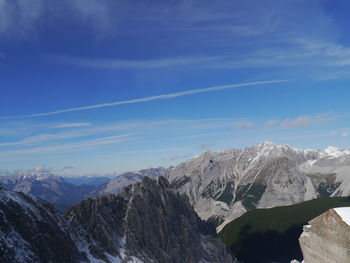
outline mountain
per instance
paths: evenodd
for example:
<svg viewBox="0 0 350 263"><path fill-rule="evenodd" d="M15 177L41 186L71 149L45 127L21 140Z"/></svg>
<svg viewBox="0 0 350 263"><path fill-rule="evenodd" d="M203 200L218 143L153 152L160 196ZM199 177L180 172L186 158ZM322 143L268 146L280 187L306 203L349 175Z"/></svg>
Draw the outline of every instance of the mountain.
<svg viewBox="0 0 350 263"><path fill-rule="evenodd" d="M76 176L72 177L63 177L64 180L68 183L75 185L88 185L97 186L101 185L110 181L111 179L110 177L100 176Z"/></svg>
<svg viewBox="0 0 350 263"><path fill-rule="evenodd" d="M79 262L80 255L77 247L70 236L69 232L66 229L66 223L61 216L57 215L51 207L47 205L41 205L25 194L21 192L15 192L4 190L0 190L0 261L10 263L42 263L47 262L60 263L58 262L72 263Z"/></svg>
<svg viewBox="0 0 350 263"><path fill-rule="evenodd" d="M40 205L28 196L22 193L0 190L0 259L4 262L12 263L29 262L76 263L80 262L101 263L124 262L147 263L214 262L232 263L237 261L227 251L220 239L216 236L215 229L209 224L200 219L189 204L187 197L171 190L166 179L160 176L156 181L145 177L142 182L137 183L126 188L118 195L111 194L88 199L69 209L64 216L59 215L49 206Z"/></svg>
<svg viewBox="0 0 350 263"><path fill-rule="evenodd" d="M6 189L14 191L22 192L29 195L36 197L40 201L46 201L54 204L63 211L70 206L84 199L86 195L92 191L95 187L91 185L75 185L68 183L61 177L49 174L45 174L37 172L30 173L22 173L0 176L0 182Z"/></svg>
<svg viewBox="0 0 350 263"><path fill-rule="evenodd" d="M345 196L350 195L350 177L346 175L350 174L350 151L331 147L324 150L308 150L298 149L285 145L276 145L270 142L265 142L259 145L242 149L232 149L216 152L208 151L197 157L167 170L165 176L169 181L172 187L187 195L192 205L202 219L212 221L217 225L220 231L224 225L248 211L255 208L267 208L294 204L320 197L337 196Z"/></svg>
<svg viewBox="0 0 350 263"><path fill-rule="evenodd" d="M282 263L289 262L293 259L301 260L303 257L298 241L300 236L303 231L303 227L307 222L323 213L331 208L350 206L350 197L330 197L326 198L321 198L308 201L295 205L271 208L267 209L256 209L249 211L240 217L227 224L219 234L225 244L229 246L235 253L239 259L246 263L264 263L277 262ZM251 252L254 247L254 253Z"/></svg>
<svg viewBox="0 0 350 263"><path fill-rule="evenodd" d="M305 262L310 263L342 263L349 262L350 258L350 207L345 207L339 208L340 207L332 209L311 220L308 224L304 226L304 230L299 239Z"/></svg>
<svg viewBox="0 0 350 263"><path fill-rule="evenodd" d="M110 193L114 194L118 194L119 193L127 186L142 181L142 179L146 176L152 177L159 176L163 175L165 173L166 169L161 167L157 168L154 168L144 169L137 172L127 172L119 175L115 178L103 184L89 194L92 196L96 196Z"/></svg>

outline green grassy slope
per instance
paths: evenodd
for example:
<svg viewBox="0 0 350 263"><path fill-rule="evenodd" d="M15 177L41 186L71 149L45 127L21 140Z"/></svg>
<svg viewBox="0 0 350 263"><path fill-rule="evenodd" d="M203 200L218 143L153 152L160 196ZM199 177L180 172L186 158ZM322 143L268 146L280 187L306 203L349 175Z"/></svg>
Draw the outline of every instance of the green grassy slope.
<svg viewBox="0 0 350 263"><path fill-rule="evenodd" d="M267 209L260 209L252 210L246 213L239 218L226 225L219 234L223 241L235 252L239 259L244 260L244 262L269 262L269 260L278 260L281 262L287 262L290 256L300 260L301 254L298 242L298 238L302 231L302 226L306 224L310 220L316 217L331 208L338 207L350 206L350 197L338 197L334 198L325 198L317 199L290 206L278 207ZM257 256L251 255L252 248L255 254L261 254Z"/></svg>

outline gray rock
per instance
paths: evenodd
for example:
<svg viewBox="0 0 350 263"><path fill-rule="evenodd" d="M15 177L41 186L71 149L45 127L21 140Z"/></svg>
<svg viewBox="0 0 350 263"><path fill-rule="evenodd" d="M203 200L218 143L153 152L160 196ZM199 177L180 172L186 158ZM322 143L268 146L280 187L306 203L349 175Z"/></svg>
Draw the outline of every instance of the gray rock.
<svg viewBox="0 0 350 263"><path fill-rule="evenodd" d="M248 210L256 208L267 208L294 204L319 197L330 196L346 196L350 191L350 180L348 175L350 171L350 151L331 147L324 150L305 150L293 148L287 145L276 145L269 142L265 142L257 146L240 149L232 149L216 152L209 151L199 156L166 171L165 176L170 181L171 187L188 196L191 204L202 219L215 222L218 226L217 231L221 230L225 224L240 216Z"/></svg>
<svg viewBox="0 0 350 263"><path fill-rule="evenodd" d="M309 222L309 225L304 226L304 230L299 239L299 241L302 251L305 263L345 263L350 262L350 226L344 222L334 209L331 209L319 216Z"/></svg>
<svg viewBox="0 0 350 263"><path fill-rule="evenodd" d="M109 195L87 200L69 210L66 215L72 229L77 229L77 226L81 226L80 232L86 237L80 239L88 240L86 246L93 257L109 262L105 252L114 257L120 257L124 263L136 258L144 262L180 263L184 262L193 263L203 262L222 263L235 262L221 241L217 236L214 228L200 219L191 206L187 197L171 190L167 181L163 176L155 180L145 177L142 182L129 186L117 196Z"/></svg>

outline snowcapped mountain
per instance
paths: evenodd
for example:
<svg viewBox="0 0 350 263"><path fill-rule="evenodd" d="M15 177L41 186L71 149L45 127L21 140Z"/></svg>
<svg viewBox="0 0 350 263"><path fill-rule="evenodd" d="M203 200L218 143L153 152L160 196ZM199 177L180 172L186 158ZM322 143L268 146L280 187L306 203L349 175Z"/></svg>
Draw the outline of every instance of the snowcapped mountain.
<svg viewBox="0 0 350 263"><path fill-rule="evenodd" d="M111 194L94 198L90 198L69 209L63 217L55 212L52 207L40 205L28 196L22 193L0 190L0 257L4 262L11 263L63 262L68 263L114 263L118 262L151 263L159 262L170 263L203 263L207 262L218 263L232 263L237 261L227 251L220 239L216 236L215 229L198 217L185 196L171 190L168 182L164 177L160 177L155 180L145 177L142 182L137 183L126 188L118 195Z"/></svg>
<svg viewBox="0 0 350 263"><path fill-rule="evenodd" d="M36 197L38 200L50 202L55 204L59 207L64 209L64 208L72 205L84 199L87 194L92 191L96 187L89 185L74 185L66 182L62 177L44 173L36 172L29 173L17 173L0 176L0 182L6 189L14 191L22 192L29 195Z"/></svg>
<svg viewBox="0 0 350 263"><path fill-rule="evenodd" d="M141 170L137 172L127 172L119 175L115 178L103 184L98 187L93 191L89 194L92 196L96 196L110 193L115 194L117 194L121 192L126 186L142 181L142 179L146 176L152 177L156 176L160 176L165 173L166 169L161 167L157 168L150 168Z"/></svg>
<svg viewBox="0 0 350 263"><path fill-rule="evenodd" d="M350 195L350 151L331 147L324 150L308 150L298 149L285 145L276 145L270 142L265 142L259 145L242 149L232 149L216 152L208 151L197 157L168 170L165 175L173 187L188 196L191 203L202 219L214 221L219 227L219 231L225 224L238 217L250 209L257 208L265 208L293 204L323 196L345 196Z"/></svg>

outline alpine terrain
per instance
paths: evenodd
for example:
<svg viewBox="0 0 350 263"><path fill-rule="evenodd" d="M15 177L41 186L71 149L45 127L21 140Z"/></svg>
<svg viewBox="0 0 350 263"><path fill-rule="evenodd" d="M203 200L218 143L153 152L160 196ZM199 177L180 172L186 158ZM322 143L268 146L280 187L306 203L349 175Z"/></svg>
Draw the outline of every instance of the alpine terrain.
<svg viewBox="0 0 350 263"><path fill-rule="evenodd" d="M298 149L285 145L276 145L270 142L265 142L259 145L242 149L232 149L215 152L208 151L203 154L166 171L165 175L173 188L187 195L193 207L202 219L214 222L218 227L219 231L229 222L243 214L248 210L256 208L267 208L294 204L320 197L350 196L350 150L342 150L334 147L330 147L324 150Z"/></svg>
<svg viewBox="0 0 350 263"><path fill-rule="evenodd" d="M187 197L171 190L166 179L161 176L154 180L146 177L143 181L127 187L118 195L111 194L94 198L90 198L69 209L63 216L55 212L54 208L48 204L41 205L24 193L0 190L0 257L2 262L13 263L45 263L49 262L56 263L62 262L69 263L88 262L92 263L141 262L150 263L154 262L175 263L185 262L194 263L231 263L236 261L229 253L220 239L216 236L215 229L198 217L188 201Z"/></svg>

